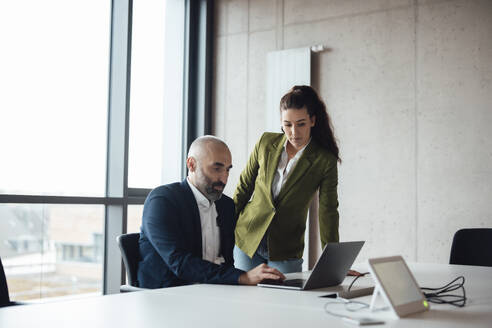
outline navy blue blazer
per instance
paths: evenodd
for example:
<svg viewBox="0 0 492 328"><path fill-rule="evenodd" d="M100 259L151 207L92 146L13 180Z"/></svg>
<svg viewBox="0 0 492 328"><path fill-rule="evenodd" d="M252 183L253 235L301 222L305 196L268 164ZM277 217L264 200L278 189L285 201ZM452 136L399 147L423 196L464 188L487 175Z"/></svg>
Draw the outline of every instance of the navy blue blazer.
<svg viewBox="0 0 492 328"><path fill-rule="evenodd" d="M144 204L143 216L139 243L141 259L138 266L137 278L140 287L149 288L156 288L177 286L195 283L237 284L239 277L244 271L234 268L233 249L235 243L234 232L236 222L235 215L235 208L232 199L224 195L215 203L218 215L217 222L220 232L220 251L226 263L218 265L202 259L202 247L201 224L198 207L194 196L185 178L183 182L160 186L151 191Z"/></svg>

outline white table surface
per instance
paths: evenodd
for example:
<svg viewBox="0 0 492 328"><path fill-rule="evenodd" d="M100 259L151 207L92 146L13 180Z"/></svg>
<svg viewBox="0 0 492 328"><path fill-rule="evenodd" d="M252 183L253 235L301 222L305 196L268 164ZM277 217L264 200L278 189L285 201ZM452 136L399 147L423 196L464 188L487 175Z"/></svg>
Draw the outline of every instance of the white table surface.
<svg viewBox="0 0 492 328"><path fill-rule="evenodd" d="M237 286L196 284L195 285L97 297L51 303L9 307L0 309L0 327L40 327L44 328L71 327L160 327L248 327L357 327L325 313L323 305L333 300L319 297L328 293L332 288L309 291L298 291L256 287L252 286ZM354 317L367 316L384 320L385 324L380 327L492 327L492 268L438 264L409 263L409 265L419 284L426 287L441 287L460 275L466 276L465 287L468 299L467 304L463 309L448 305L431 304L431 310L400 319L394 318L389 310L370 313L366 308L350 315ZM357 286L373 286L372 278L364 277L355 282ZM346 313L343 306L335 305L328 306L332 312ZM366 265L360 264L353 267L360 271L366 271ZM354 299L369 303L371 296ZM353 278L349 276L342 285L348 285Z"/></svg>

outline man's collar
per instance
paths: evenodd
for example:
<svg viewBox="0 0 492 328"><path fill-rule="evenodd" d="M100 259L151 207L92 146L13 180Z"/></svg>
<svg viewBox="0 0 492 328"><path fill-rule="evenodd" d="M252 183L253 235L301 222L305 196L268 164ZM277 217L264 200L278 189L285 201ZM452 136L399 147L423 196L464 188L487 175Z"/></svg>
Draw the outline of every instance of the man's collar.
<svg viewBox="0 0 492 328"><path fill-rule="evenodd" d="M207 209L211 206L212 206L213 202L209 201L194 184L190 181L189 177L187 177L187 181L190 188L191 189L196 201L198 205L198 206L203 207Z"/></svg>

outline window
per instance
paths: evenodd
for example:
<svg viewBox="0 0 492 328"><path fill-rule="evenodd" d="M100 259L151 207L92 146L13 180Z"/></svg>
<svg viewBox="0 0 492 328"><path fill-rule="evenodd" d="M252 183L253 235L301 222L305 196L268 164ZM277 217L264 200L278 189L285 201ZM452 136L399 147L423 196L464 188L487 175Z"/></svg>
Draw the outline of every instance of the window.
<svg viewBox="0 0 492 328"><path fill-rule="evenodd" d="M0 250L12 300L28 300L68 295L101 293L103 288L104 220L104 205L96 205L87 200L87 205L67 204L49 204L52 198L73 197L75 203L84 203L77 197L104 197L105 193L109 53L111 2L95 0L82 1L66 0L17 0L0 2L0 41L2 48L0 55L0 148L2 159L0 163L0 194L19 195L14 201L8 199L0 205ZM26 194L40 197L31 204Z"/></svg>
<svg viewBox="0 0 492 328"><path fill-rule="evenodd" d="M174 127L165 125L163 114L165 92L164 88L165 34L165 1L134 1L133 6L131 76L130 107L130 128L128 185L132 187L145 188L153 188L161 183L161 175L163 156L163 138L164 127L169 128Z"/></svg>
<svg viewBox="0 0 492 328"><path fill-rule="evenodd" d="M110 2L97 0L82 1L54 0L41 1L33 0L0 1L0 43L2 47L0 55L0 150L2 159L0 163L0 193L17 194L52 195L104 196L105 190L107 108L108 82L108 65L110 22Z"/></svg>
<svg viewBox="0 0 492 328"><path fill-rule="evenodd" d="M139 233L142 221L143 207L143 205L129 205L128 207L127 224L127 233Z"/></svg>
<svg viewBox="0 0 492 328"><path fill-rule="evenodd" d="M141 188L152 189L159 185L177 181L181 178L182 126L182 98L184 30L179 30L179 26L184 27L184 1L161 1L133 1L132 45L131 68L130 111L129 165L128 176L128 186L132 188Z"/></svg>
<svg viewBox="0 0 492 328"><path fill-rule="evenodd" d="M15 300L28 300L78 294L96 293L100 294L102 289L102 267L103 249L102 236L104 225L104 206L98 205L52 205L30 204L0 204L0 241L0 252L9 287L10 299Z"/></svg>

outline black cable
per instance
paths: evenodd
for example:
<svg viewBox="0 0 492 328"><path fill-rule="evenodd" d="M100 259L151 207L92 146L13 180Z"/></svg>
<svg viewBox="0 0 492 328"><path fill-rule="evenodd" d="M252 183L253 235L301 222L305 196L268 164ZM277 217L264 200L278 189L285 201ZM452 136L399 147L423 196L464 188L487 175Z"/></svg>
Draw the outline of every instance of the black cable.
<svg viewBox="0 0 492 328"><path fill-rule="evenodd" d="M421 289L428 302L439 304L448 304L459 307L464 307L467 299L465 289L464 287L465 279L463 276L459 276L445 286L437 288L421 287ZM447 294L459 289L463 290L462 291L463 295ZM456 281L461 280L460 283Z"/></svg>
<svg viewBox="0 0 492 328"><path fill-rule="evenodd" d="M459 276L446 285L441 287L435 288L425 287L421 287L421 289L428 302L439 304L448 304L459 307L465 307L467 298L466 293L464 286L465 280L464 276ZM362 277L370 273L368 272L364 272L354 277L347 290L350 291L355 282L361 277ZM463 294L462 295L450 294L449 293L459 289L461 289Z"/></svg>
<svg viewBox="0 0 492 328"><path fill-rule="evenodd" d="M348 291L352 290L351 289L351 288L357 279L366 275L370 273L368 272L364 272L366 273L361 273L356 276L355 277L350 284L348 288Z"/></svg>

